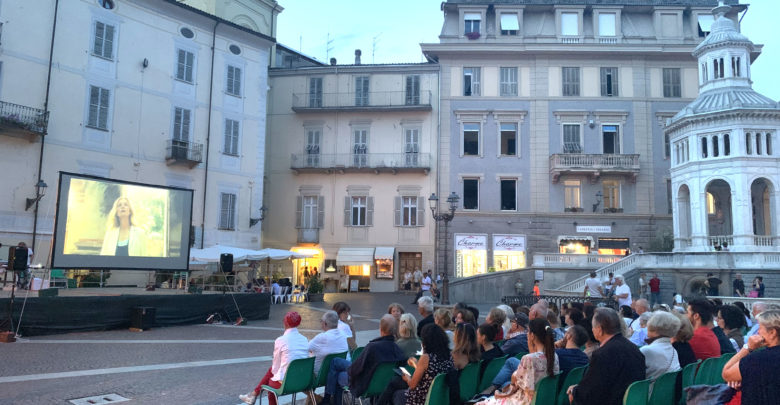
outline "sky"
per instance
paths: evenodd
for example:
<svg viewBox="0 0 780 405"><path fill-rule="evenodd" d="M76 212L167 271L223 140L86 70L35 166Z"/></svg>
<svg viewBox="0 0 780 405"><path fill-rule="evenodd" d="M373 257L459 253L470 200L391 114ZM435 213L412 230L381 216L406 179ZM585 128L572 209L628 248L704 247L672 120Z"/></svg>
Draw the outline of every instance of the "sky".
<svg viewBox="0 0 780 405"><path fill-rule="evenodd" d="M389 1L367 0L278 0L284 11L278 16L277 40L284 45L324 62L335 56L339 64L354 64L354 49L362 49L362 63L383 63L424 62L419 43L436 43L443 23L443 13L440 8L442 0L397 0ZM780 100L780 83L773 74L780 63L780 38L773 29L766 28L776 24L780 10L780 0L741 0L751 5L742 20L742 32L756 44L764 45L762 53L750 68L755 90L775 100Z"/></svg>

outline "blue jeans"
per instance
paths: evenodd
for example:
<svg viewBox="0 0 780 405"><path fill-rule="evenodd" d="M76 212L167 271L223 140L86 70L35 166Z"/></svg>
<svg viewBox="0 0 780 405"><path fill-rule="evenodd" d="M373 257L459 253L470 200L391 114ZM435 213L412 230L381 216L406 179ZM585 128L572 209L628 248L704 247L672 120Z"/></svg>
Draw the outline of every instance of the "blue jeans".
<svg viewBox="0 0 780 405"><path fill-rule="evenodd" d="M492 381L492 385L500 389L511 382L511 376L517 369L520 364L520 360L514 357L508 357L504 365L496 376Z"/></svg>
<svg viewBox="0 0 780 405"><path fill-rule="evenodd" d="M653 309L656 304L661 304L660 296L660 292L651 292L650 303L650 308Z"/></svg>
<svg viewBox="0 0 780 405"><path fill-rule="evenodd" d="M351 362L347 360L339 358L334 358L331 363L327 379L325 390L325 394L330 394L334 401L334 405L342 405L342 387L349 385L349 379L347 371L351 364Z"/></svg>

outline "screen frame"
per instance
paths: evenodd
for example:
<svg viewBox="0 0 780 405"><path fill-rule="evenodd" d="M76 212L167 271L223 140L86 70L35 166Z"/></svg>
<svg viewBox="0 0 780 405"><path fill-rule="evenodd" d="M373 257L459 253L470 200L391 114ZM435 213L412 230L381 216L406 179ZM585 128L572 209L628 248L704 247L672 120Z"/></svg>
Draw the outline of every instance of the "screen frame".
<svg viewBox="0 0 780 405"><path fill-rule="evenodd" d="M54 227L52 235L51 252L52 250L51 268L64 269L105 270L134 270L176 272L189 271L191 241L193 207L194 201L194 190L175 186L164 186L109 178L91 175L63 171L59 171ZM60 212L63 195L62 190L63 176L70 176L71 179L75 178L106 182L118 184L178 191L190 193L189 219L182 224L182 232L187 234L187 238L182 237L182 244L186 246L185 268L171 268L167 267L159 268L131 266L85 266L57 265L58 256L78 256L95 257L88 255L66 255L62 253L58 255L59 250L64 250L64 246L58 246L59 239L60 221L65 221L61 234L64 240L65 228L67 221L67 209L64 214ZM144 257L145 260L158 260L163 258Z"/></svg>

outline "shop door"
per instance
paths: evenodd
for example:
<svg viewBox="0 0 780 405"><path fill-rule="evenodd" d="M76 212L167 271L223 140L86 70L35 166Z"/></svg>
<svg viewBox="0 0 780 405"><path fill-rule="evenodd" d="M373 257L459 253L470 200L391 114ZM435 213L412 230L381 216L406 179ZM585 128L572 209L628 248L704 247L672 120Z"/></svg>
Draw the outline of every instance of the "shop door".
<svg viewBox="0 0 780 405"><path fill-rule="evenodd" d="M404 274L408 271L413 274L416 269L420 269L422 272L422 254L419 252L399 252L400 271L399 276L399 289L403 289L402 283L403 283Z"/></svg>

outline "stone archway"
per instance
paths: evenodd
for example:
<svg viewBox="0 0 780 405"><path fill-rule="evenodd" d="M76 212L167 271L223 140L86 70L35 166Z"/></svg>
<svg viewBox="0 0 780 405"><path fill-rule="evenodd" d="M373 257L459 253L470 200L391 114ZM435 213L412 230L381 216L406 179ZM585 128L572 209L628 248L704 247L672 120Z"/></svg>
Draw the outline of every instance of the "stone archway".
<svg viewBox="0 0 780 405"><path fill-rule="evenodd" d="M695 276L686 281L682 291L682 296L695 297L706 295L706 288L705 284L706 278L702 276Z"/></svg>
<svg viewBox="0 0 780 405"><path fill-rule="evenodd" d="M677 208L676 219L678 223L678 235L675 236L680 239L682 249L690 246L692 230L691 225L691 208L690 191L687 185L684 184L679 187L677 195Z"/></svg>
<svg viewBox="0 0 780 405"><path fill-rule="evenodd" d="M706 194L706 202L705 211L707 227L708 245L720 245L725 241L731 244L732 233L733 233L731 187L725 180L717 179L710 182L705 188Z"/></svg>
<svg viewBox="0 0 780 405"><path fill-rule="evenodd" d="M773 235L775 231L772 225L773 217L771 208L774 202L772 201L773 187L770 181L764 178L757 178L751 184L750 190L751 200L752 224L753 234L759 236L768 236Z"/></svg>

